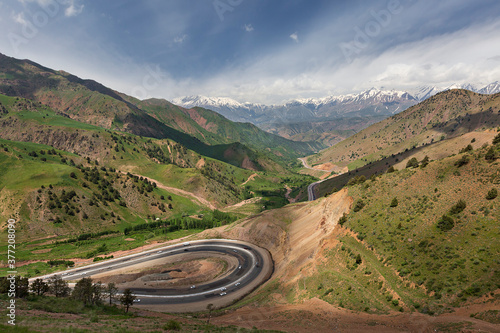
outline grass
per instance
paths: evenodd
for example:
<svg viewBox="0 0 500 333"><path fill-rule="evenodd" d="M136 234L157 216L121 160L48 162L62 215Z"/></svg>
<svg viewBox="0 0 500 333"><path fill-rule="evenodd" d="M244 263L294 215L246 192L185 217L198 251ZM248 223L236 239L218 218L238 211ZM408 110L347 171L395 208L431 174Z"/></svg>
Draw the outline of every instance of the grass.
<svg viewBox="0 0 500 333"><path fill-rule="evenodd" d="M385 288L398 295L405 309L419 304L420 311L443 312L450 306L456 306L500 287L500 272L497 259L500 252L500 230L496 221L500 220L500 206L498 200L487 201L485 194L499 183L497 162L489 163L484 160L485 148L470 153L471 163L461 167L459 174L454 162L462 157L454 156L443 160L432 162L424 169L407 169L382 176L348 188L349 194L356 200L362 199L366 205L358 211L350 213L344 226L354 232L357 238L344 236L343 245L345 250L361 255L365 269L371 272L370 278L358 273L356 283L365 280L361 287L369 290L370 279L379 276ZM444 232L436 227L439 217L448 213L456 223L451 230ZM345 304L358 309L356 296L347 297L345 293L337 295ZM452 209L462 198L466 203L466 208L460 212ZM346 257L350 271L357 272L359 268L352 269L352 258ZM398 198L399 205L392 208L390 204L394 197Z"/></svg>

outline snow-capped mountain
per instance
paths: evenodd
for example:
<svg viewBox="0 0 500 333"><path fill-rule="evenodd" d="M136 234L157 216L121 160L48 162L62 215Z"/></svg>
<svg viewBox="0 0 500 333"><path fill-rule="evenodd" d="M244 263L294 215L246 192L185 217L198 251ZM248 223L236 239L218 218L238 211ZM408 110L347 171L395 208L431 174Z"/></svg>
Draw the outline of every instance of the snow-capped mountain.
<svg viewBox="0 0 500 333"><path fill-rule="evenodd" d="M405 91L385 91L373 88L357 94L340 95L316 99L299 99L290 101L284 104L267 105L248 103L243 104L229 98L217 98L201 96L190 96L174 99L172 103L188 108L199 106L213 110L234 121L245 121L257 124L273 122L294 122L330 119L346 116L381 115L391 115L417 103L418 100Z"/></svg>
<svg viewBox="0 0 500 333"><path fill-rule="evenodd" d="M500 92L500 82L496 81L480 89L471 84L466 83L460 84L453 84L445 87L427 86L421 86L409 91L383 90L372 88L357 94L351 94L313 98L296 99L282 104L267 105L250 103L241 103L231 98L198 96L190 96L174 99L172 103L188 108L198 106L216 111L232 121L249 122L257 125L265 123L282 123L319 121L336 119L344 117L389 116L399 112L440 92L452 89L465 89L484 94L491 94Z"/></svg>
<svg viewBox="0 0 500 333"><path fill-rule="evenodd" d="M417 100L422 101L442 91L443 89L438 88L435 86L420 86L413 90L410 90L409 93L417 99Z"/></svg>
<svg viewBox="0 0 500 333"><path fill-rule="evenodd" d="M253 109L258 108L258 104L243 104L231 98L219 97L193 96L186 96L172 100L172 103L186 108L201 107L215 111L233 121L244 122L251 122L252 115L254 115Z"/></svg>
<svg viewBox="0 0 500 333"><path fill-rule="evenodd" d="M491 83L480 89L477 92L481 94L495 94L500 92L500 82L498 81L494 81L496 82Z"/></svg>

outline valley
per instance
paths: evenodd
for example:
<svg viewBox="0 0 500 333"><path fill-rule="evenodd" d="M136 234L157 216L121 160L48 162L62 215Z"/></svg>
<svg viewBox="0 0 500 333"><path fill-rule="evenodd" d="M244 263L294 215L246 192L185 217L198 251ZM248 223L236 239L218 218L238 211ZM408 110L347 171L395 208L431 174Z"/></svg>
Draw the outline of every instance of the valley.
<svg viewBox="0 0 500 333"><path fill-rule="evenodd" d="M339 329L356 332L373 332L480 330L493 332L498 328L500 296L500 206L498 195L500 188L500 94L484 94L462 89L445 90L422 101L404 92L391 92L390 99L379 89L342 97L345 103L334 118L329 116L339 99L305 100L281 111L295 122L275 121L272 111L262 109L256 124L235 122L222 114L199 106L178 105L156 97L140 100L90 81L31 62L0 55L0 175L1 257L7 259L8 219L16 220L16 273L33 281L38 277L59 276L75 284L86 275L105 284L116 281L121 295L128 286L139 297L127 315L116 299L113 305L80 303L76 298L57 297L50 292L18 298L22 325L29 333L42 326L63 331L63 324L72 316L80 329L119 331L120 321L130 322L134 329L158 330L164 318L181 323L186 331L206 330L237 331L245 329L325 332ZM174 298L196 293L196 306L186 303L175 309L148 294L155 286ZM156 256L130 268L112 266L130 259ZM0 267L2 291L10 268L3 258ZM163 251L173 251L182 259L163 262ZM239 280L239 271L261 278L256 282ZM108 273L89 274L89 264ZM4 291L0 297L4 313L8 298ZM270 255L256 260L252 255L258 252ZM244 293L237 283L249 283Z"/></svg>

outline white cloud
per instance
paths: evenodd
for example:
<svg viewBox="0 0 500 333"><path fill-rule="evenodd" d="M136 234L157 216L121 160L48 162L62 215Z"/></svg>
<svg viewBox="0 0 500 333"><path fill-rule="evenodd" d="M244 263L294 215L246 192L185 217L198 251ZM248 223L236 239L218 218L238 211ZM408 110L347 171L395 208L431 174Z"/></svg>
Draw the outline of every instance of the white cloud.
<svg viewBox="0 0 500 333"><path fill-rule="evenodd" d="M299 42L299 40L297 32L295 32L289 36L290 38L296 42Z"/></svg>
<svg viewBox="0 0 500 333"><path fill-rule="evenodd" d="M174 43L180 44L184 42L187 38L188 37L185 33L184 35L175 37L174 39Z"/></svg>
<svg viewBox="0 0 500 333"><path fill-rule="evenodd" d="M250 32L254 30L253 26L250 24L246 24L245 23L244 28L246 32Z"/></svg>
<svg viewBox="0 0 500 333"><path fill-rule="evenodd" d="M70 0L66 3L70 5L65 10L65 16L67 17L71 17L79 15L83 10L84 6L83 4L81 5L79 5L75 4L75 0Z"/></svg>

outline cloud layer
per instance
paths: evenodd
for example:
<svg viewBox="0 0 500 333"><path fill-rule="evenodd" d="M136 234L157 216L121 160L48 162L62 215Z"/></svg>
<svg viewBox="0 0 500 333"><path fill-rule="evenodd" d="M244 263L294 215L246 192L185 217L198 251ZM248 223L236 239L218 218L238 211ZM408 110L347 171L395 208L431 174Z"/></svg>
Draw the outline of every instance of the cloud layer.
<svg viewBox="0 0 500 333"><path fill-rule="evenodd" d="M226 96L244 102L277 103L291 98L320 97L331 94L355 92L374 86L389 89L409 89L424 85L445 86L454 83L486 84L500 79L500 5L499 1L444 0L437 3L429 0L354 1L350 2L318 0L313 4L308 1L218 1L219 8L210 2L186 1L163 1L85 2L78 0L0 0L0 28L7 33L0 35L0 52L19 58L28 58L49 67L66 70L82 77L95 79L113 88L140 98L159 97L170 99L186 95Z"/></svg>

